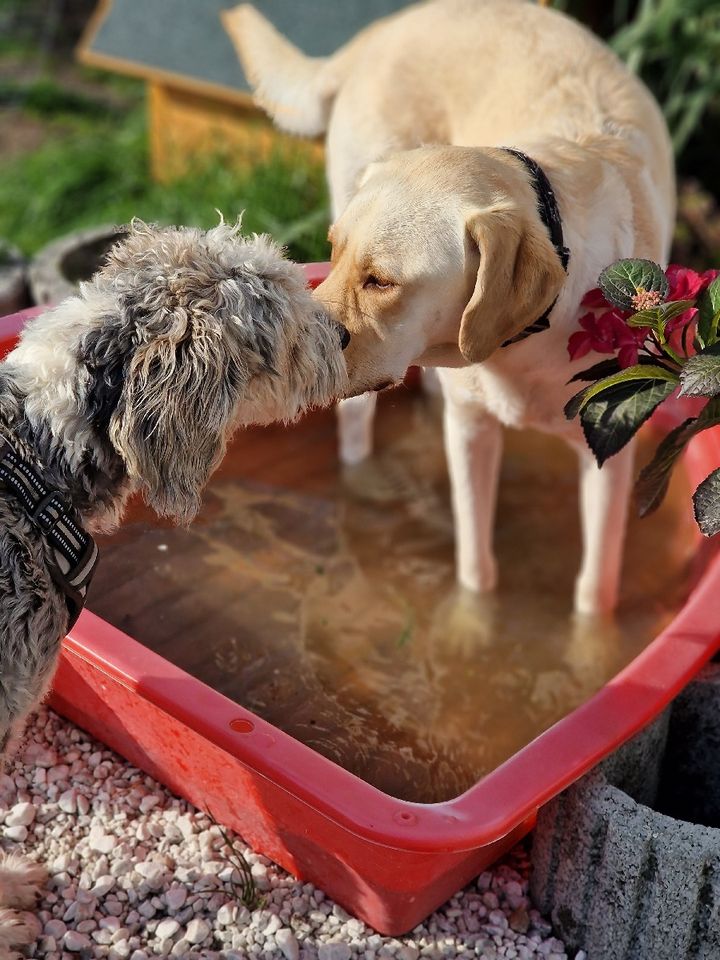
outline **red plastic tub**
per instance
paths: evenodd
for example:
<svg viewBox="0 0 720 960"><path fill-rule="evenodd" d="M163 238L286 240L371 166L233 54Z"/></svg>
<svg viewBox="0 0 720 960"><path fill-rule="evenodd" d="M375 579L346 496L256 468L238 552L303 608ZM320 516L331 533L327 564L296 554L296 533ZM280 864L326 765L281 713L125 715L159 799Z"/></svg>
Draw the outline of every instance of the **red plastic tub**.
<svg viewBox="0 0 720 960"><path fill-rule="evenodd" d="M65 644L51 699L52 706L172 789L240 833L247 842L298 877L314 882L350 911L384 934L397 935L410 929L530 830L538 809L657 715L720 646L720 558L708 550L701 576L688 602L666 630L600 691L456 799L429 805L399 801L364 782L176 667L88 611L83 614ZM692 443L683 461L691 483L697 483L720 463L720 431L705 432ZM31 310L0 321L0 348L7 351ZM309 278L318 283L325 267L308 267Z"/></svg>

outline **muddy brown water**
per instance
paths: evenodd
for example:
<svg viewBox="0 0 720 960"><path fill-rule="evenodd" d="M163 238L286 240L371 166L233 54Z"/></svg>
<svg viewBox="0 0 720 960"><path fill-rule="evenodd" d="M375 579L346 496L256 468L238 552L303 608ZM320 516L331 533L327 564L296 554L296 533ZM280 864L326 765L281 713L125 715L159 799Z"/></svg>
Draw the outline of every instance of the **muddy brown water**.
<svg viewBox="0 0 720 960"><path fill-rule="evenodd" d="M688 509L691 491L679 470L663 508L649 519L630 522L622 604L614 624L576 620L571 614L572 588L580 553L575 456L560 442L535 433L507 433L496 534L501 584L493 599L473 599L454 586L453 534L439 412L434 401L404 389L381 397L376 457L349 471L337 465L333 413L315 413L293 428L254 429L239 435L206 493L204 510L188 531L157 522L137 503L120 533L102 540L102 559L91 593L91 609L161 655L382 790L404 799L434 803L458 795L590 696L640 652L672 618L687 593L695 541Z"/></svg>

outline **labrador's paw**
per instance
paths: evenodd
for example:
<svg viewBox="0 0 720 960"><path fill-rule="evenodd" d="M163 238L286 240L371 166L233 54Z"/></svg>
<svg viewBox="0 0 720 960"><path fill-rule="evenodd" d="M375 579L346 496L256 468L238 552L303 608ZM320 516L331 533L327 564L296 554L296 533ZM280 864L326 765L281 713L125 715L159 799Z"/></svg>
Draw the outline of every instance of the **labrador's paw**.
<svg viewBox="0 0 720 960"><path fill-rule="evenodd" d="M496 628L498 612L497 597L493 594L478 594L458 587L436 608L431 625L431 636L437 648L459 659L473 659L478 651L492 645L493 639L497 632Z"/></svg>

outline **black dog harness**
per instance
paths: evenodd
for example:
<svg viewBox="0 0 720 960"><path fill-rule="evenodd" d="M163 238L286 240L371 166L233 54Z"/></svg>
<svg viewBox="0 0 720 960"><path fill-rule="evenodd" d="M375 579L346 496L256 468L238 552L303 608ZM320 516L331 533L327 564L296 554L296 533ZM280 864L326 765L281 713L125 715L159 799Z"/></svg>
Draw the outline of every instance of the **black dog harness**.
<svg viewBox="0 0 720 960"><path fill-rule="evenodd" d="M519 159L527 168L531 176L531 182L538 199L538 208L541 219L548 231L551 240L566 273L570 257L570 251L564 244L562 222L556 198L548 178L537 162L522 152L512 148L502 148L507 152ZM557 297L541 317L515 336L501 344L505 347L522 340L534 333L549 329L549 317L557 301Z"/></svg>
<svg viewBox="0 0 720 960"><path fill-rule="evenodd" d="M99 553L94 540L82 527L75 511L60 492L49 489L39 474L6 438L0 438L0 483L19 502L27 516L38 529L48 547L48 565L54 582L64 593L70 617L69 630L76 622L84 606L87 590L97 564Z"/></svg>

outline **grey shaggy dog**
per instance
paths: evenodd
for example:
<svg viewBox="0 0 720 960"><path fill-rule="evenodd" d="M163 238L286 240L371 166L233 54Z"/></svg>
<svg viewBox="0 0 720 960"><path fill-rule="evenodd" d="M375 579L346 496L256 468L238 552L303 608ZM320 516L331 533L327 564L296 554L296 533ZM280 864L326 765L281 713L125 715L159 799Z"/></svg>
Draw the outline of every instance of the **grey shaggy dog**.
<svg viewBox="0 0 720 960"><path fill-rule="evenodd" d="M155 512L188 524L199 508L202 489L222 458L230 435L239 426L294 419L309 407L331 403L345 392L346 374L342 353L348 333L331 320L312 298L300 267L286 260L267 237L240 237L239 226L221 225L207 232L189 228L155 228L134 222L127 237L112 249L106 265L73 297L27 324L19 344L0 366L0 439L9 439L52 489L62 492L87 532L109 532L119 524L128 496L139 489ZM26 717L47 692L69 621L67 602L48 570L48 545L16 500L0 487L0 765L19 737ZM45 872L38 864L0 853L0 959L11 955L11 949L36 937L34 918L18 911L31 905Z"/></svg>

